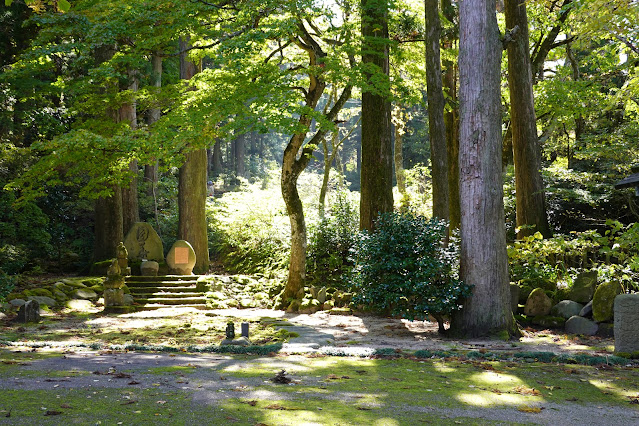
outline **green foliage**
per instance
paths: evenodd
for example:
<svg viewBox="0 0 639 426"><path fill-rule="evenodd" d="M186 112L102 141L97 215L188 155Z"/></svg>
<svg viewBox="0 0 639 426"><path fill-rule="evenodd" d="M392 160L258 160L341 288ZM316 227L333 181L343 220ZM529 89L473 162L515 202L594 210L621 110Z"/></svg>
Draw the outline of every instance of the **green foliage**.
<svg viewBox="0 0 639 426"><path fill-rule="evenodd" d="M354 302L381 311L406 318L423 320L430 314L447 314L460 308L461 299L470 294L471 286L460 281L456 275L456 266L458 254L457 247L452 240L448 246L443 245L446 228L445 222L430 220L411 211L404 213L390 213L381 215L376 225L375 231L369 234L363 231L356 247L355 266L350 277L350 282L355 293Z"/></svg>
<svg viewBox="0 0 639 426"><path fill-rule="evenodd" d="M307 256L307 279L310 285L331 286L339 288L343 287L343 277L352 267L350 256L357 240L359 215L356 207L349 198L348 191L338 191L329 211L317 224L310 226L310 235Z"/></svg>
<svg viewBox="0 0 639 426"><path fill-rule="evenodd" d="M16 280L15 277L6 274L0 270L0 302L3 302L7 296L12 292L16 284Z"/></svg>
<svg viewBox="0 0 639 426"><path fill-rule="evenodd" d="M220 261L229 272L252 273L275 273L285 270L288 264L290 231L288 220L284 213L280 194L273 188L261 189L257 182L239 192L227 193L224 197L211 200L207 207L207 213L209 225L209 248L212 259Z"/></svg>

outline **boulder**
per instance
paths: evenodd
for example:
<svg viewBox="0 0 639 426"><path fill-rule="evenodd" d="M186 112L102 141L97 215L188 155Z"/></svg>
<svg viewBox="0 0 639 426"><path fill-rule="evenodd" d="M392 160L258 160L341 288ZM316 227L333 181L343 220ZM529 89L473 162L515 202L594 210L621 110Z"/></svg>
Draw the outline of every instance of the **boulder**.
<svg viewBox="0 0 639 426"><path fill-rule="evenodd" d="M614 326L615 352L633 353L639 351L639 292L632 294L621 294L617 296L614 301L614 315L615 319Z"/></svg>
<svg viewBox="0 0 639 426"><path fill-rule="evenodd" d="M595 322L579 316L573 316L566 321L565 326L565 331L570 334L585 335L591 336L596 334L598 330L598 326Z"/></svg>
<svg viewBox="0 0 639 426"><path fill-rule="evenodd" d="M615 297L623 292L623 287L619 282L613 281L612 281L601 284L596 290L592 302L593 319L598 322L608 321L613 319L614 311L614 303Z"/></svg>
<svg viewBox="0 0 639 426"><path fill-rule="evenodd" d="M57 302L64 302L68 300L69 298L65 293L60 290L55 289L54 291L53 289L53 295Z"/></svg>
<svg viewBox="0 0 639 426"><path fill-rule="evenodd" d="M562 300L551 308L551 315L559 317L563 317L564 319L568 319L573 316L579 315L579 314L583 308L582 304L575 302L571 300Z"/></svg>
<svg viewBox="0 0 639 426"><path fill-rule="evenodd" d="M157 233L150 224L142 222L136 222L131 228L125 237L124 244L127 250L129 260L154 260L160 262L164 260L164 253L162 241Z"/></svg>
<svg viewBox="0 0 639 426"><path fill-rule="evenodd" d="M97 300L98 296L93 290L86 288L84 289L78 289L73 292L71 296L73 299L88 300Z"/></svg>
<svg viewBox="0 0 639 426"><path fill-rule="evenodd" d="M143 261L140 266L141 275L146 276L157 276L158 274L159 267L159 263L155 261Z"/></svg>
<svg viewBox="0 0 639 426"><path fill-rule="evenodd" d="M25 300L20 298L15 298L17 299L11 299L9 302L10 305L14 307L19 307L25 304L26 302Z"/></svg>
<svg viewBox="0 0 639 426"><path fill-rule="evenodd" d="M169 252L166 259L170 272L180 275L191 275L196 262L196 257L195 252L191 244L184 240L179 240L174 243Z"/></svg>
<svg viewBox="0 0 639 426"><path fill-rule="evenodd" d="M579 313L579 316L587 318L591 318L592 316L592 301L589 301L582 309Z"/></svg>
<svg viewBox="0 0 639 426"><path fill-rule="evenodd" d="M317 293L316 299L322 304L326 301L327 296L326 287L321 287Z"/></svg>
<svg viewBox="0 0 639 426"><path fill-rule="evenodd" d="M530 294L526 302L524 309L524 314L528 316L545 316L549 314L552 306L552 301L541 288L535 288Z"/></svg>
<svg viewBox="0 0 639 426"><path fill-rule="evenodd" d="M20 307L16 321L21 323L36 322L40 322L40 308L38 302L34 300L27 301Z"/></svg>
<svg viewBox="0 0 639 426"><path fill-rule="evenodd" d="M56 300L51 297L43 296L28 296L28 300L33 300L37 301L39 305L45 305L49 307L53 307L57 305L57 304Z"/></svg>
<svg viewBox="0 0 639 426"><path fill-rule="evenodd" d="M573 284L569 292L569 299L579 303L585 304L591 300L595 292L595 289L597 285L597 270L585 272L578 275Z"/></svg>

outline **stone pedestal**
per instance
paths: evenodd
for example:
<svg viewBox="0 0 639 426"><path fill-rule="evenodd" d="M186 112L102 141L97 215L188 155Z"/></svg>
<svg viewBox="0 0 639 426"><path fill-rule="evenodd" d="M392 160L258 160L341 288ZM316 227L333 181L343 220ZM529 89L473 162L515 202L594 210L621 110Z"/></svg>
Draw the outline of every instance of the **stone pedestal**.
<svg viewBox="0 0 639 426"><path fill-rule="evenodd" d="M617 296L614 300L614 326L615 352L631 353L635 352L639 352L639 293L633 294L622 294Z"/></svg>
<svg viewBox="0 0 639 426"><path fill-rule="evenodd" d="M114 259L107 273L107 277L104 283L104 310L108 312L119 311L125 308L123 287L125 282L124 276L122 276L118 259Z"/></svg>
<svg viewBox="0 0 639 426"><path fill-rule="evenodd" d="M104 301L105 307L120 306L125 306L124 299L124 290L121 288L115 288L111 289L107 288L104 292Z"/></svg>
<svg viewBox="0 0 639 426"><path fill-rule="evenodd" d="M152 261L143 261L140 267L141 273L141 275L146 276L158 276L159 266L158 262Z"/></svg>

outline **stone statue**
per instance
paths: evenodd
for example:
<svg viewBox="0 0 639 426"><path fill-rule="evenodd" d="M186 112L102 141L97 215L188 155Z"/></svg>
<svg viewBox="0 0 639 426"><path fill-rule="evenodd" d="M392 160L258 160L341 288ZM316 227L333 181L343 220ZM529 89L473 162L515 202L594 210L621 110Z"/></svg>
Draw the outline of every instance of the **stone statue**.
<svg viewBox="0 0 639 426"><path fill-rule="evenodd" d="M123 271L127 269L128 265L128 251L125 246L123 242L120 242L117 247L116 251L116 255L120 269Z"/></svg>
<svg viewBox="0 0 639 426"><path fill-rule="evenodd" d="M226 332L226 339L231 340L235 338L235 329L234 324L233 322L229 322L227 323Z"/></svg>
<svg viewBox="0 0 639 426"><path fill-rule="evenodd" d="M121 270L118 259L113 259L113 260L107 271L107 277L116 277L121 275Z"/></svg>

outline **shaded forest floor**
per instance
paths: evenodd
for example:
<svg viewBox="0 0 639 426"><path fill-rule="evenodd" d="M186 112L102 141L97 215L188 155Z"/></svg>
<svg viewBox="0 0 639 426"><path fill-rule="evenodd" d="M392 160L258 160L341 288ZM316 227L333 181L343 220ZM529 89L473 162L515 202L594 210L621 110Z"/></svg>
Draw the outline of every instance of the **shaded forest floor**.
<svg viewBox="0 0 639 426"><path fill-rule="evenodd" d="M471 359L469 353L507 353L552 351L558 353L601 355L611 353L612 339L571 337L548 330L525 330L521 342L509 342L488 340L462 341L438 337L435 323L402 321L369 316L294 315L268 310L224 310L208 312L180 309L105 316L100 311L47 313L41 323L27 325L5 322L1 333L5 344L0 350L0 424L202 424L277 425L545 424L639 424L639 369L636 364L610 365L606 363L591 365L544 362L530 358L497 360ZM223 336L227 320L249 322L253 342L267 346L288 341L281 349L264 355L194 354L183 351L187 345L217 345ZM177 352L115 350L110 346L130 342L174 348ZM342 356L359 348L379 348L367 356ZM419 358L415 350L445 351L447 355ZM322 345L345 352L336 357L316 349ZM92 344L103 347L98 351L86 347Z"/></svg>

